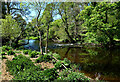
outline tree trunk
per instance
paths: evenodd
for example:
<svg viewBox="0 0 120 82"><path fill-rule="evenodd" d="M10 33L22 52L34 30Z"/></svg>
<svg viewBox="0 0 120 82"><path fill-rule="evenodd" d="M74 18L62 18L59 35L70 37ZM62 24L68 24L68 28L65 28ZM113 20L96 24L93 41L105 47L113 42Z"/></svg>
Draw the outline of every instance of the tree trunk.
<svg viewBox="0 0 120 82"><path fill-rule="evenodd" d="M12 44L12 40L10 38L10 48Z"/></svg>
<svg viewBox="0 0 120 82"><path fill-rule="evenodd" d="M43 54L42 49L42 38L40 30L39 32L40 40L39 38L40 42L39 44L40 46L40 50L41 54Z"/></svg>
<svg viewBox="0 0 120 82"><path fill-rule="evenodd" d="M115 44L113 38L110 38L110 46L114 46Z"/></svg>
<svg viewBox="0 0 120 82"><path fill-rule="evenodd" d="M47 37L46 44L45 53L47 53L48 44L48 40L49 32L49 25L48 23L47 33Z"/></svg>
<svg viewBox="0 0 120 82"><path fill-rule="evenodd" d="M71 36L70 35L68 31L68 29L67 18L65 18L65 23L66 27L65 28L65 33L66 31L68 38L69 36L70 42L74 43L75 42Z"/></svg>
<svg viewBox="0 0 120 82"><path fill-rule="evenodd" d="M77 27L76 23L77 24L75 19L75 36L74 37L77 42L76 35L77 37Z"/></svg>
<svg viewBox="0 0 120 82"><path fill-rule="evenodd" d="M10 14L10 6L9 8L10 2L7 2L7 13Z"/></svg>

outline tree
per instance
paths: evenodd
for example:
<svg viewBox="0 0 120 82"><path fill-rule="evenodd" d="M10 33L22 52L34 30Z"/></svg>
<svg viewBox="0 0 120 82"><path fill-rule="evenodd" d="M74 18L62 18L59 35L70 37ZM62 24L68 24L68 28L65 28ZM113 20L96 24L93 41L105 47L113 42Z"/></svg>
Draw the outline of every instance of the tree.
<svg viewBox="0 0 120 82"><path fill-rule="evenodd" d="M59 15L60 15L63 22L65 31L69 39L69 41L73 43L79 40L81 40L80 32L81 30L81 24L84 22L80 20L79 21L77 17L78 15L81 11L81 10L85 9L82 7L87 4L85 2L84 4L82 3L69 2L65 2L63 3L58 3L58 9L57 7L58 11Z"/></svg>
<svg viewBox="0 0 120 82"><path fill-rule="evenodd" d="M99 3L95 3L98 5L95 5L91 4L90 6L86 6L84 10L82 10L81 15L81 17L79 17L85 21L84 24L84 26L87 27L88 33L89 35L87 36L91 37L98 42L102 43L106 43L105 44L109 42L110 45L114 45L115 41L116 40L114 40L117 35L118 37L118 35L120 31L119 25L118 25L120 22L118 18L117 20L117 12L118 14L117 4L115 3L110 3L103 2Z"/></svg>
<svg viewBox="0 0 120 82"><path fill-rule="evenodd" d="M16 17L13 17L19 25L19 27L21 30L21 31L18 37L16 37L15 42L16 45L18 45L18 41L23 38L23 36L25 32L26 28L25 28L27 24L25 20L26 19L22 19L24 18L19 14L16 14Z"/></svg>
<svg viewBox="0 0 120 82"><path fill-rule="evenodd" d="M30 13L28 5L25 3L17 2L13 2L10 0L8 1L10 2L2 2L2 18L5 19L5 15L10 14L14 17L15 16L18 14L19 14L26 17L26 15L29 15Z"/></svg>
<svg viewBox="0 0 120 82"><path fill-rule="evenodd" d="M48 3L43 13L42 21L45 26L47 26L47 32L46 39L47 37L46 42L46 47L45 51L47 54L48 42L49 30L50 24L53 20L53 13L55 6L53 3L49 3L49 5Z"/></svg>
<svg viewBox="0 0 120 82"><path fill-rule="evenodd" d="M64 28L66 33L70 40L70 42L74 43L75 42L71 36L68 30L69 28L68 20L69 22L68 18L69 20L68 12L69 14L69 9L71 5L71 3L65 2L62 3L58 3L58 12L61 17L62 20L65 26L65 28Z"/></svg>
<svg viewBox="0 0 120 82"><path fill-rule="evenodd" d="M11 15L7 15L6 18L7 19L1 19L1 23L2 22L0 27L2 30L2 38L4 43L4 41L7 42L4 40L9 40L10 42L10 47L13 39L14 40L17 36L18 38L18 36L20 32L21 31L17 22L13 19L12 20L12 16Z"/></svg>
<svg viewBox="0 0 120 82"><path fill-rule="evenodd" d="M42 47L42 35L40 27L41 27L42 23L41 22L41 18L40 18L42 14L42 10L44 10L46 5L46 3L42 2L34 2L36 3L31 3L29 4L33 7L32 8L36 9L34 10L37 11L37 15L35 16L37 16L34 20L33 18L32 25L36 28L37 28L39 36L40 36L40 50L41 54L43 54Z"/></svg>

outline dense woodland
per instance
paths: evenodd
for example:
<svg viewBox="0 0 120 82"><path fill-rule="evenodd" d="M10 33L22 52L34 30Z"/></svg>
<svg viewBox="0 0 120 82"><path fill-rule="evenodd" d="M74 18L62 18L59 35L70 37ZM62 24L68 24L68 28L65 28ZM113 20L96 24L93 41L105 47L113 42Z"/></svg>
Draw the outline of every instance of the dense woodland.
<svg viewBox="0 0 120 82"><path fill-rule="evenodd" d="M119 46L120 44L120 2L78 2L80 3L74 2L26 2L28 3L22 2L2 2L2 17L1 22L0 29L2 29L2 33L1 38L2 36L2 44L5 45L13 47L13 48L17 48L24 45L28 44L30 39L32 39L39 40L40 50L40 54L43 54L43 47L47 47L45 51L47 54L48 42L51 41L59 43L70 43L82 45L96 45L109 48L117 46ZM24 39L28 40L28 43L21 44L20 41L22 40ZM32 11L36 12L35 13L35 17L31 16ZM32 18L31 21L28 21L30 17ZM45 42L45 45L43 45L43 42ZM25 59L25 58L21 56L21 58ZM13 61L17 60L17 58ZM31 65L33 65L32 62ZM37 67L34 68L37 69ZM9 68L9 63L8 66ZM54 79L53 77L52 80Z"/></svg>

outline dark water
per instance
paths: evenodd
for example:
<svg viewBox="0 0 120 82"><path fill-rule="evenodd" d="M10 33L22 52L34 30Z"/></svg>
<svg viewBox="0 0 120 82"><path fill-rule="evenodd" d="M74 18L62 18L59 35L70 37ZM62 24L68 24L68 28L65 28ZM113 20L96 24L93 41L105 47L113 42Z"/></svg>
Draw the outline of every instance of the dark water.
<svg viewBox="0 0 120 82"><path fill-rule="evenodd" d="M120 80L120 52L120 48L114 48L108 49L97 47L74 47L76 48L72 47L75 45L71 44L61 44L50 42L49 43L48 49L50 53L51 52L52 52L60 54L60 55L62 59L64 58L68 58L73 63L80 64L82 66L82 70L81 71L85 73L87 75L93 78L95 78L95 72L100 73L101 77L100 79L105 80L113 81L114 80ZM39 41L37 40L30 40L28 45L23 46L26 48L29 48L33 50L38 50L39 52ZM45 48L43 46L43 52ZM24 41L27 42L27 40Z"/></svg>

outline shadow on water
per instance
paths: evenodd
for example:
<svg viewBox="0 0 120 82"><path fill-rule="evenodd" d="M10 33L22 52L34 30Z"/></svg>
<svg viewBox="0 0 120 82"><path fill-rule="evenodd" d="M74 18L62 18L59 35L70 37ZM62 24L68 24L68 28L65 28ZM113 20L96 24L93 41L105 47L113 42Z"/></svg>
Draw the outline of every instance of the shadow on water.
<svg viewBox="0 0 120 82"><path fill-rule="evenodd" d="M108 49L97 47L75 47L77 48L71 47L71 43L70 45L68 44L59 44L51 42L49 42L48 47L49 51L60 54L60 55L62 59L67 58L73 63L80 64L82 68L81 67L81 72L85 72L84 73L92 78L95 78L95 73L99 73L101 74L101 78L99 79L106 80L110 80L108 81L115 80L120 80L120 52L120 48L112 48ZM38 50L39 52L39 41L35 40L30 40L29 44L24 46L25 48L29 48L33 50ZM43 49L44 51L44 46Z"/></svg>

